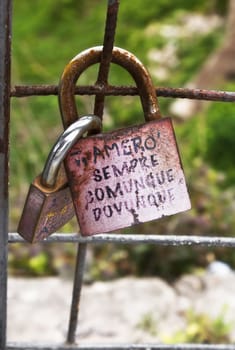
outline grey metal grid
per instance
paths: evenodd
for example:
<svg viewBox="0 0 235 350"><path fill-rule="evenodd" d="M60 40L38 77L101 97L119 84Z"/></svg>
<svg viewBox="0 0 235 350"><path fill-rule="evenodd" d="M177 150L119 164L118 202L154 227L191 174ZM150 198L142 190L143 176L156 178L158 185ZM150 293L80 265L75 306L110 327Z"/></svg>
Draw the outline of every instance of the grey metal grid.
<svg viewBox="0 0 235 350"><path fill-rule="evenodd" d="M19 242L24 244L24 240L16 233L8 233L8 168L10 101L11 96L19 97L37 95L57 94L57 86L16 86L10 89L11 30L11 14L12 0L0 0L0 126L0 350L72 350L76 349L85 350L101 349L123 350L127 349L152 350L213 350L226 350L235 349L234 345L213 345L199 344L173 345L145 344L99 345L95 344L78 346L74 344L78 313L76 305L79 303L87 244L105 244L109 243L134 244L143 244L147 243L164 246L215 246L231 248L235 248L235 238L210 236L206 237L178 235L130 235L102 234L90 237L82 237L76 234L55 234L46 239L43 243L58 242L62 243L69 242L78 244L78 250L69 325L68 329L67 340L66 344L50 344L52 345L6 343L7 285L7 244ZM99 74L100 81L106 83L108 75L110 60L114 38L119 0L108 0L108 7L104 45L105 51ZM235 93L231 92L193 89L155 88L159 96L188 98L229 102L235 101ZM101 95L96 100L96 112L101 116L105 95L134 95L138 93L135 87L112 87L104 86L102 92L95 87L78 87L75 94L90 94ZM106 33L112 33L111 38Z"/></svg>

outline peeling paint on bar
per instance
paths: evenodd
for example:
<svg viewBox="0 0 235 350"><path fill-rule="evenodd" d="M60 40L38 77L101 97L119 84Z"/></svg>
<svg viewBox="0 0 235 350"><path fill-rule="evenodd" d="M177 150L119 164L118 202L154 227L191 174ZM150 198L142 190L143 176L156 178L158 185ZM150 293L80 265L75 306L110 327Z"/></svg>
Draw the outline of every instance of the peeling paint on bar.
<svg viewBox="0 0 235 350"><path fill-rule="evenodd" d="M117 234L98 234L93 236L83 237L75 233L68 233L64 234L60 233L56 233L41 242L43 243L79 243L102 244L108 243L125 244L152 244L164 246L189 246L194 245L198 246L215 247L220 247L235 248L235 238L231 237L206 236L199 236L185 235L165 235L149 235L147 234L143 235L127 234L129 235ZM8 240L9 243L26 243L22 237L17 233L9 233Z"/></svg>
<svg viewBox="0 0 235 350"><path fill-rule="evenodd" d="M116 344L106 344L78 345L80 346L72 345L52 345L20 344L9 344L6 350L234 350L234 345L229 345L223 344L217 345L209 344L211 345L203 344L190 344L174 345L152 344L124 344L120 345Z"/></svg>

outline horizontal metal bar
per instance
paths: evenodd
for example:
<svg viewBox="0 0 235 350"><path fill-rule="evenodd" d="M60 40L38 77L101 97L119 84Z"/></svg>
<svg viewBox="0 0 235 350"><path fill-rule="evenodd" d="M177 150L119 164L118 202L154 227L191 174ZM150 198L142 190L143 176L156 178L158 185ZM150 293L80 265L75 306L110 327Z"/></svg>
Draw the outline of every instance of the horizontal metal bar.
<svg viewBox="0 0 235 350"><path fill-rule="evenodd" d="M157 87L156 90L157 96L163 97L180 98L203 100L217 101L226 102L235 102L235 92L223 91L211 90L199 89L177 88L161 87ZM138 94L138 88L131 86L121 86L117 87L111 86L93 86L80 86L75 88L75 94L80 95L111 95L115 96L122 95L122 96L129 95L133 96ZM32 86L14 86L11 90L11 97L18 97L37 96L58 95L58 85L34 85Z"/></svg>
<svg viewBox="0 0 235 350"><path fill-rule="evenodd" d="M150 344L124 344L120 345L116 344L110 345L105 344L83 345L75 346L77 345L39 345L31 344L33 345L21 344L12 344L7 345L7 350L96 350L140 350L235 350L235 345L217 344L213 345L209 344L186 344L172 345Z"/></svg>
<svg viewBox="0 0 235 350"><path fill-rule="evenodd" d="M56 233L42 241L45 243L56 243L54 242L63 243L68 242L75 243L88 243L101 244L105 243L128 244L140 244L140 243L161 245L166 246L210 246L231 247L229 248L235 247L235 238L233 237L200 236L180 235L150 235L122 234L98 234L93 236L83 237L75 233L61 234L63 233ZM20 235L16 233L9 233L8 240L9 243L23 242L26 243L24 239Z"/></svg>

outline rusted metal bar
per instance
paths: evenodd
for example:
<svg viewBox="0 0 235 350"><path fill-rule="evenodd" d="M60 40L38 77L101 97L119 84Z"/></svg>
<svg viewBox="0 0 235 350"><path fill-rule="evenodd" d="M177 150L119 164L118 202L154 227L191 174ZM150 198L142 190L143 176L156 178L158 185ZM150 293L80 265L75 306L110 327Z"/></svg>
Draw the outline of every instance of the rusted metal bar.
<svg viewBox="0 0 235 350"><path fill-rule="evenodd" d="M117 20L119 4L119 0L108 0L108 5L107 10L105 30L103 44L103 50L102 52L97 81L95 85L101 87L106 87L108 84L108 76L112 57L112 53L114 42ZM94 109L94 114L102 118L103 114L105 97L104 93L100 94L100 93L96 95Z"/></svg>
<svg viewBox="0 0 235 350"><path fill-rule="evenodd" d="M235 92L223 91L212 90L198 89L178 88L158 87L160 88L156 88L156 93L157 91L158 96L176 98L183 98L201 100L215 101L228 102L234 102L235 100Z"/></svg>
<svg viewBox="0 0 235 350"><path fill-rule="evenodd" d="M33 345L27 344L22 345L18 344L9 344L6 350L234 350L234 345L222 344L217 345L209 344L185 344L175 345L153 344L124 344L120 345L114 344L105 344L79 345L79 347L72 345L56 345L58 346L52 345L39 345L31 344Z"/></svg>
<svg viewBox="0 0 235 350"><path fill-rule="evenodd" d="M112 56L112 52L114 43L115 35L117 20L119 4L119 0L108 0L108 3L106 19L105 30L103 44L103 50L102 52L97 81L97 85L101 85L101 87L106 85L108 81L108 77Z"/></svg>
<svg viewBox="0 0 235 350"><path fill-rule="evenodd" d="M9 131L10 109L10 62L11 54L10 56L11 46L11 0L1 0L0 3L0 349L4 350L6 345L6 336L7 292L7 245L8 241L7 237L8 233L8 184L9 170L8 166L9 158Z"/></svg>
<svg viewBox="0 0 235 350"><path fill-rule="evenodd" d="M73 287L73 291L71 307L69 324L67 338L67 343L72 345L75 341L76 332L79 310L79 308L81 292L82 287L84 270L85 264L85 259L86 255L87 245L86 243L81 243L78 247L77 253L76 264L74 279Z"/></svg>
<svg viewBox="0 0 235 350"><path fill-rule="evenodd" d="M119 3L119 0L108 0L107 14L103 46L97 81L95 85L101 88L107 86L108 75L111 61L117 20L117 16ZM87 245L88 244L82 243L78 246L75 275L74 278L73 292L71 308L69 325L67 337L67 341L70 345L75 342L75 337L77 325L79 310L79 305L81 293L85 261ZM100 94L100 93L96 95L94 109L94 114L102 118L103 114L104 106L105 94Z"/></svg>
<svg viewBox="0 0 235 350"><path fill-rule="evenodd" d="M107 243L122 244L153 244L163 246L195 246L216 247L220 247L235 248L235 238L233 237L206 236L201 236L181 235L147 235L139 234L141 235L133 234L99 234L92 236L84 237L80 236L76 233L64 234L60 233L56 233L45 239L42 243L78 243L103 244ZM24 239L20 235L16 233L9 233L8 243L26 243Z"/></svg>
<svg viewBox="0 0 235 350"><path fill-rule="evenodd" d="M171 98L182 98L191 99L212 101L231 102L235 102L235 92L214 90L196 89L180 88L158 87L156 89L157 96ZM138 89L133 86L80 86L75 89L75 95L93 95L104 94L108 96L134 96L138 95ZM37 96L58 95L58 85L48 85L18 86L19 85L12 87L11 93L11 97L22 97Z"/></svg>

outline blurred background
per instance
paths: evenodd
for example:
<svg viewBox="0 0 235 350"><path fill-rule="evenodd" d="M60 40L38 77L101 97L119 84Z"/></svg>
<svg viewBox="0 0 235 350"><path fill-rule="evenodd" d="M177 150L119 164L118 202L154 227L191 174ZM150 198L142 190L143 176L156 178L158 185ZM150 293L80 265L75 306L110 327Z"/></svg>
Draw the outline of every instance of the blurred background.
<svg viewBox="0 0 235 350"><path fill-rule="evenodd" d="M156 86L205 88L235 91L235 2L226 0L180 0L136 1L121 0L120 5L115 45L133 52L149 70ZM234 236L235 230L235 176L234 163L235 141L235 107L233 103L205 102L159 98L160 108L163 115L172 117L193 208L187 212L120 231L124 233L210 235ZM80 51L95 45L102 45L107 2L102 0L44 0L14 1L13 13L12 86L23 84L57 84L65 65ZM40 173L49 151L62 129L62 125L56 96L12 98L10 172L10 231L15 233L29 185L35 176ZM106 245L89 247L86 281L105 280L128 275L143 276L159 276L170 282L183 274L199 272L214 260L224 261L233 269L235 265L235 252L224 248L214 249L182 247L158 247L149 245L121 246ZM24 276L72 275L76 249L72 244L44 245L14 244L9 247L9 267L11 275ZM104 124L106 130L135 124L143 121L143 114L138 97L106 97ZM111 84L122 85L134 84L128 74L119 67L112 67L109 80ZM79 114L92 112L94 97L77 97ZM77 84L95 84L98 67L92 67L83 74ZM63 228L61 232L75 232L79 230L75 218Z"/></svg>

